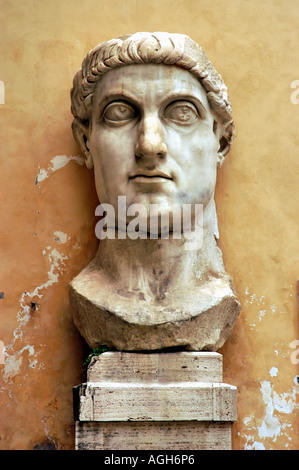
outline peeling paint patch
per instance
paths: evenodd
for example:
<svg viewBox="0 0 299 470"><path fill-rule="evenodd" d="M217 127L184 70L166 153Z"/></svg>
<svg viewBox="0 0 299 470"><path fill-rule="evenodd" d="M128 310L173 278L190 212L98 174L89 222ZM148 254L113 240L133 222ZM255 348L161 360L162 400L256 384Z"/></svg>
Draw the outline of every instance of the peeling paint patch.
<svg viewBox="0 0 299 470"><path fill-rule="evenodd" d="M250 293L249 289L250 288L246 287L244 292L247 297L248 297L245 301L245 303L250 304L256 303L259 305L263 305L265 302L265 297L263 296L262 295L259 299L255 293Z"/></svg>
<svg viewBox="0 0 299 470"><path fill-rule="evenodd" d="M81 245L77 242L71 247L75 250L77 250L81 248Z"/></svg>
<svg viewBox="0 0 299 470"><path fill-rule="evenodd" d="M50 161L50 163L47 169L38 168L38 174L36 178L35 183L37 185L44 180L49 177L52 173L65 166L71 161L75 161L77 163L82 166L84 165L84 158L79 156L73 156L59 155L55 157Z"/></svg>
<svg viewBox="0 0 299 470"><path fill-rule="evenodd" d="M246 442L244 446L244 450L265 450L265 447L263 443L259 442L256 441L256 437L250 434L246 435L244 432L243 434L246 439ZM252 416L244 417L243 422L247 429L251 431L251 432L256 430L255 423L255 419L254 415L250 415Z"/></svg>
<svg viewBox="0 0 299 470"><path fill-rule="evenodd" d="M253 444L246 444L244 450L266 450L264 444L260 443L261 442L254 441Z"/></svg>
<svg viewBox="0 0 299 470"><path fill-rule="evenodd" d="M276 367L272 367L269 372L271 376L272 377L277 376L278 372L278 369Z"/></svg>
<svg viewBox="0 0 299 470"><path fill-rule="evenodd" d="M243 420L244 424L247 426L248 426L253 418L253 416L249 416L251 417L245 417Z"/></svg>
<svg viewBox="0 0 299 470"><path fill-rule="evenodd" d="M263 308L257 312L257 317L255 321L249 323L250 330L255 330L258 326L258 322L262 322L267 316L277 314L285 314L286 312L282 310L278 306L274 304L270 304L266 309L268 303L266 299L263 295L259 297L254 292L250 292L250 290L247 286L244 291L245 296L244 305L253 305L258 307L263 306Z"/></svg>
<svg viewBox="0 0 299 470"><path fill-rule="evenodd" d="M296 391L294 386L292 392L279 395L272 388L270 381L263 381L261 384L261 389L263 400L266 405L265 415L262 423L260 427L258 427L258 433L260 438L272 438L274 443L284 428L288 426L287 422L281 425L278 413L291 414L296 407Z"/></svg>
<svg viewBox="0 0 299 470"><path fill-rule="evenodd" d="M63 244L67 242L70 238L67 234L61 231L55 231L54 233L55 241L56 241Z"/></svg>
<svg viewBox="0 0 299 470"><path fill-rule="evenodd" d="M258 318L260 322L265 315L266 313L266 310L261 310L259 313Z"/></svg>
<svg viewBox="0 0 299 470"><path fill-rule="evenodd" d="M244 446L244 450L270 450L279 437L285 436L290 442L292 439L289 434L289 428L292 428L292 424L286 420L289 414L291 421L292 415L298 408L297 396L298 392L298 387L291 387L289 392L279 394L275 392L270 381L265 380L261 382L260 389L263 401L266 406L264 416L258 427L256 418L254 414L247 416L243 418L244 429L241 435L246 439ZM272 377L277 376L279 371L276 367L272 367L269 372ZM288 448L290 444L286 443L284 447Z"/></svg>
<svg viewBox="0 0 299 470"><path fill-rule="evenodd" d="M12 356L7 356L5 360L4 378L5 382L7 379L12 377L18 374L23 360L23 353L28 350L28 353L29 367L33 368L37 365L37 360L35 359L29 359L36 354L33 346L29 345L28 345L24 347L19 351L18 351Z"/></svg>
<svg viewBox="0 0 299 470"><path fill-rule="evenodd" d="M24 292L20 299L20 308L17 314L18 327L14 330L12 343L5 347L5 355L4 378L5 381L16 376L19 372L22 364L24 351L28 351L29 368L35 368L38 363L34 349L34 347L28 345L17 351L14 350L15 344L17 340L21 340L23 336L23 329L32 317L32 304L37 305L36 298L41 299L44 295L43 291L58 282L60 273L65 269L65 260L69 258L63 255L55 248L48 247L43 252L44 256L46 254L46 250L48 250L47 257L50 268L48 272L48 277L47 281L30 292Z"/></svg>

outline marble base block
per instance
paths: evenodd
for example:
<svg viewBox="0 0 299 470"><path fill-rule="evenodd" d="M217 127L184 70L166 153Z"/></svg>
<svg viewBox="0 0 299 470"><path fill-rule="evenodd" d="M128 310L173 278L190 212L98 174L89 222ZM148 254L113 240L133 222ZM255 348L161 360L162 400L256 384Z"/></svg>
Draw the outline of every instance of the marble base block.
<svg viewBox="0 0 299 470"><path fill-rule="evenodd" d="M237 387L222 382L222 355L215 352L130 353L124 352L107 352L92 359L87 372L87 382L74 387L74 409L76 425L75 444L76 450L208 450L231 450L231 425L237 418Z"/></svg>

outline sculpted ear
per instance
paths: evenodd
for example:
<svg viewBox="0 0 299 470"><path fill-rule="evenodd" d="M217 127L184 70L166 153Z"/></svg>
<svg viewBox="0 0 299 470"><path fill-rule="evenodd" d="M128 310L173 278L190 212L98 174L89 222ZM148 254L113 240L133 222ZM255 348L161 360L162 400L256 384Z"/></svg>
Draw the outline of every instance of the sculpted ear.
<svg viewBox="0 0 299 470"><path fill-rule="evenodd" d="M234 135L234 129L233 122L231 121L224 123L218 121L214 121L214 132L217 137L219 143L218 147L218 151L217 166L221 167L224 161L227 154L230 150Z"/></svg>
<svg viewBox="0 0 299 470"><path fill-rule="evenodd" d="M89 147L89 125L88 121L87 123L76 118L73 122L72 125L73 134L76 141L85 157L85 163L87 167L87 168L91 169L93 166L93 161L91 153Z"/></svg>

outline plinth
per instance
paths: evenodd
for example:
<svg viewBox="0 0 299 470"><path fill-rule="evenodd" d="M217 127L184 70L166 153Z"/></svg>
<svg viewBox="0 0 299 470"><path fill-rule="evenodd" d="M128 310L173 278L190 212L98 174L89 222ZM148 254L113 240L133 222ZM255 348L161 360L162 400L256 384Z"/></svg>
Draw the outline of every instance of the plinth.
<svg viewBox="0 0 299 470"><path fill-rule="evenodd" d="M237 418L237 387L222 382L222 355L215 352L130 353L124 352L107 352L92 359L87 372L87 382L74 387L75 441L75 450L218 450L231 450L231 425Z"/></svg>

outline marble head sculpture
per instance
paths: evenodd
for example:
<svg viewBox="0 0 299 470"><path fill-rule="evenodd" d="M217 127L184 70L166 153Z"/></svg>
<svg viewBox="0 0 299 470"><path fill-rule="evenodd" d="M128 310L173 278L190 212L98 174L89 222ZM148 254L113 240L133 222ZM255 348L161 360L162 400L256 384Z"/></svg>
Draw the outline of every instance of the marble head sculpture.
<svg viewBox="0 0 299 470"><path fill-rule="evenodd" d="M96 256L70 283L70 299L75 324L91 348L105 345L120 350L157 350L169 347L180 347L190 350L217 350L222 346L231 332L241 308L230 277L226 272L217 240L219 236L214 197L217 171L231 147L234 135L234 125L226 85L198 44L185 35L179 34L141 32L116 38L99 45L89 52L83 61L81 70L75 75L71 92L74 136L85 156L87 168L94 168L96 190L101 204L97 214L107 216ZM189 214L189 232L184 229L185 214Z"/></svg>

